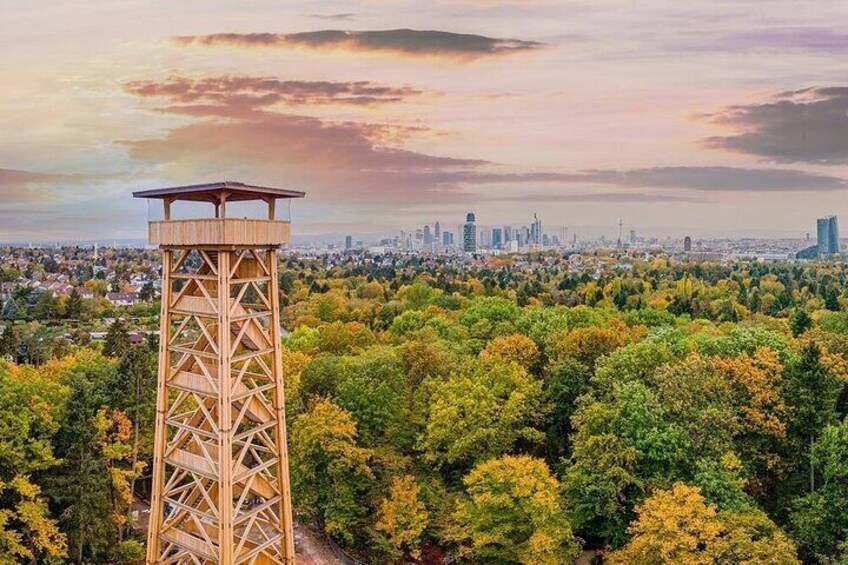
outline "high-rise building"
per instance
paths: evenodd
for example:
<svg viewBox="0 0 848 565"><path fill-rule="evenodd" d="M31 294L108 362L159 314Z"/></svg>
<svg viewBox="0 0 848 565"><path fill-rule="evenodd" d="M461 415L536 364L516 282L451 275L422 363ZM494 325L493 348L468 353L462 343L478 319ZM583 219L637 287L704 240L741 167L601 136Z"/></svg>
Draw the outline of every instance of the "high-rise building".
<svg viewBox="0 0 848 565"><path fill-rule="evenodd" d="M435 223L434 230L434 236L433 241L438 244L442 241L441 229L440 224L437 220Z"/></svg>
<svg viewBox="0 0 848 565"><path fill-rule="evenodd" d="M477 251L477 243L475 221L475 215L473 212L469 212L466 217L466 222L463 226L463 251L473 253Z"/></svg>
<svg viewBox="0 0 848 565"><path fill-rule="evenodd" d="M685 236L684 241L684 251L686 252L690 252L692 248L692 241L690 236Z"/></svg>
<svg viewBox="0 0 848 565"><path fill-rule="evenodd" d="M543 235L542 222L538 218L536 213L533 213L533 219L529 231L529 235L528 242L532 245L538 246L542 245L543 241Z"/></svg>
<svg viewBox="0 0 848 565"><path fill-rule="evenodd" d="M351 250L353 246L353 239L351 235L347 235L345 238L345 249L347 250Z"/></svg>
<svg viewBox="0 0 848 565"><path fill-rule="evenodd" d="M443 246L447 247L451 247L454 243L453 232L449 231L444 231L442 234L442 240Z"/></svg>
<svg viewBox="0 0 848 565"><path fill-rule="evenodd" d="M496 227L492 229L492 247L495 249L501 249L504 243L503 234L503 229Z"/></svg>
<svg viewBox="0 0 848 565"><path fill-rule="evenodd" d="M504 226L503 230L503 234L504 242L507 243L513 240L514 238L514 230L510 227L512 226Z"/></svg>
<svg viewBox="0 0 848 565"><path fill-rule="evenodd" d="M478 243L481 248L492 248L492 233L490 229L484 228L479 231L478 238Z"/></svg>
<svg viewBox="0 0 848 565"><path fill-rule="evenodd" d="M836 216L833 216L817 219L817 231L818 253L826 255L839 253L840 248L838 226Z"/></svg>
<svg viewBox="0 0 848 565"><path fill-rule="evenodd" d="M637 239L637 235L635 230L631 229L629 235L630 244L635 244Z"/></svg>
<svg viewBox="0 0 848 565"><path fill-rule="evenodd" d="M429 225L425 225L423 231L423 241L424 245L431 245L433 241L431 232L430 227Z"/></svg>

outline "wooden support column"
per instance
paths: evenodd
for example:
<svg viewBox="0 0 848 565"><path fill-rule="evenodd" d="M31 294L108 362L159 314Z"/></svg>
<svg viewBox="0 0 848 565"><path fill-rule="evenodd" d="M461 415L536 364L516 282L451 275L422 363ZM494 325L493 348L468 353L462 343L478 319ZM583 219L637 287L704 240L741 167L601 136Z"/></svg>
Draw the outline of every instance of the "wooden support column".
<svg viewBox="0 0 848 565"><path fill-rule="evenodd" d="M218 251L218 320L218 383L219 391L217 407L219 431L218 444L218 540L219 556L218 565L232 565L234 557L233 510L233 440L232 387L232 366L230 312L231 305L230 294L230 259L233 253L229 251ZM222 197L222 208L225 201Z"/></svg>
<svg viewBox="0 0 848 565"><path fill-rule="evenodd" d="M215 217L226 218L226 206L227 192L221 192L219 196L219 202L217 208L219 212L219 216Z"/></svg>
<svg viewBox="0 0 848 565"><path fill-rule="evenodd" d="M147 565L159 564L160 546L160 537L162 526L164 505L162 499L164 479L164 456L167 440L166 418L168 405L167 383L169 379L170 365L169 343L170 333L171 272L173 252L165 248L163 255L160 326L159 360L153 458L152 465L152 489L148 533L146 560Z"/></svg>
<svg viewBox="0 0 848 565"><path fill-rule="evenodd" d="M173 200L172 198L164 198L163 201L164 213L163 211L165 221L169 221L171 218L171 207Z"/></svg>
<svg viewBox="0 0 848 565"><path fill-rule="evenodd" d="M295 553L293 527L293 513L291 495L287 440L284 385L284 379L281 354L278 276L278 261L276 248L268 249L266 254L270 275L270 280L268 286L268 292L271 305L271 334L274 349L273 368L275 386L274 397L274 406L277 422L275 432L275 438L279 453L277 476L281 498L279 506L279 514L281 522L281 529L284 537L281 549L283 560L286 565L294 565Z"/></svg>

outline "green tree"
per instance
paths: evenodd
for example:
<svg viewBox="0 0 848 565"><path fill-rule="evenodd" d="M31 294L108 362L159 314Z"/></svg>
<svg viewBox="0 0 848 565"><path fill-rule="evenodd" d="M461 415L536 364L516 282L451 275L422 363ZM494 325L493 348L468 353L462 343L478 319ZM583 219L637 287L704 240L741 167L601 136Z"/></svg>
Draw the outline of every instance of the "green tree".
<svg viewBox="0 0 848 565"><path fill-rule="evenodd" d="M40 320L55 320L61 317L63 313L59 300L55 297L51 291L48 290L38 293L38 298L33 308L32 313L33 318Z"/></svg>
<svg viewBox="0 0 848 565"><path fill-rule="evenodd" d="M337 399L340 406L351 413L357 424L357 430L364 446L379 443L408 449L412 447L413 438L406 411L407 398L405 380L400 359L392 349L385 347L374 347L364 351L361 355L345 359L343 373L338 376Z"/></svg>
<svg viewBox="0 0 848 565"><path fill-rule="evenodd" d="M147 347L131 347L124 352L118 363L117 368L107 386L108 405L126 413L132 423L131 456L133 469L142 460L152 457L153 428L155 417L157 366L156 352ZM133 476L130 480L130 490L134 495L136 480Z"/></svg>
<svg viewBox="0 0 848 565"><path fill-rule="evenodd" d="M468 496L459 503L454 517L460 529L460 536L470 548L471 555L477 562L498 564L517 563L531 565L556 565L572 562L577 556L580 547L572 532L560 495L560 486L543 461L527 456L506 456L479 464L463 479Z"/></svg>
<svg viewBox="0 0 848 565"><path fill-rule="evenodd" d="M83 299L75 286L69 295L65 304L65 315L71 319L78 319L81 317L83 309Z"/></svg>
<svg viewBox="0 0 848 565"><path fill-rule="evenodd" d="M66 537L60 532L56 522L51 516L46 501L33 477L53 469L59 462L54 456L51 441L58 428L59 406L67 393L65 388L54 381L44 378L33 368L10 368L0 360L0 565L13 565L26 562L33 563L66 557L67 548Z"/></svg>
<svg viewBox="0 0 848 565"><path fill-rule="evenodd" d="M98 431L95 425L95 419L99 410L106 403L105 384L113 380L114 365L102 356L92 355L75 362L61 379L71 388L64 409L64 417L55 442L57 455L62 458L62 464L53 479L50 491L53 499L60 511L62 530L67 533L71 558L77 563L83 563L87 559L108 559L112 543L117 537L114 525L110 517L112 511L111 498L111 481L98 444Z"/></svg>
<svg viewBox="0 0 848 565"><path fill-rule="evenodd" d="M438 386L432 396L423 447L429 460L441 465L445 464L469 467L485 459L498 456L508 451L520 440L533 444L540 441L545 437L535 426L542 424L547 408L543 400L542 383L528 374L526 370L517 364L490 357L476 359Z"/></svg>
<svg viewBox="0 0 848 565"><path fill-rule="evenodd" d="M151 302L155 297L155 290L152 283L148 280L141 288L139 292L139 299L147 302Z"/></svg>
<svg viewBox="0 0 848 565"><path fill-rule="evenodd" d="M575 427L572 457L568 460L564 480L565 495L574 518L574 525L580 530L608 540L614 546L619 545L626 537L627 526L631 519L634 506L645 497L646 485L652 482L670 482L686 473L690 442L680 427L668 421L666 411L655 394L642 382L630 382L614 386L609 395L602 399L582 403L572 419Z"/></svg>
<svg viewBox="0 0 848 565"><path fill-rule="evenodd" d="M0 334L0 358L10 357L14 357L17 349L17 339L13 328L11 324L8 324L3 330L2 334Z"/></svg>
<svg viewBox="0 0 848 565"><path fill-rule="evenodd" d="M353 543L355 531L368 510L363 501L364 493L374 476L368 464L371 453L357 445L356 423L349 413L335 405L330 401L325 399L316 401L309 411L297 417L294 422L291 441L292 449L291 459L292 491L299 510L308 518L314 520L327 533L349 543Z"/></svg>
<svg viewBox="0 0 848 565"><path fill-rule="evenodd" d="M806 467L809 472L809 484L810 492L815 491L815 466L812 462L813 455L812 450L815 441L823 427L837 418L836 406L843 384L837 375L822 363L821 348L811 340L802 349L800 359L788 372L785 395L792 414L790 425L790 431L797 443L799 450L808 454Z"/></svg>
<svg viewBox="0 0 848 565"><path fill-rule="evenodd" d="M819 486L815 491L797 499L791 518L796 538L799 544L803 557L812 562L825 563L841 563L848 559L848 419L839 424L827 426L822 431L812 450L812 463L819 471Z"/></svg>
<svg viewBox="0 0 848 565"><path fill-rule="evenodd" d="M811 327L813 322L812 318L804 308L797 308L790 319L789 323L793 336L798 337Z"/></svg>
<svg viewBox="0 0 848 565"><path fill-rule="evenodd" d="M551 363L544 370L544 391L551 404L551 410L549 414L547 440L550 457L555 460L564 455L572 429L572 418L577 406L577 399L589 390L589 383L592 373L587 367L574 359L567 357L560 361Z"/></svg>
<svg viewBox="0 0 848 565"><path fill-rule="evenodd" d="M130 338L126 323L122 318L117 318L111 325L108 330L105 339L103 350L104 356L120 358L130 347Z"/></svg>

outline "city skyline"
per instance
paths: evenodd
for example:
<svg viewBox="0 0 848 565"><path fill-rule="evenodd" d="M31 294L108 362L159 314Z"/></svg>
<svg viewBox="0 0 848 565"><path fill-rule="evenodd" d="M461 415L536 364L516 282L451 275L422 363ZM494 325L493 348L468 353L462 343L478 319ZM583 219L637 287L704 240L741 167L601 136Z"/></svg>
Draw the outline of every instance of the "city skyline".
<svg viewBox="0 0 848 565"><path fill-rule="evenodd" d="M237 179L305 190L308 197L293 208L294 235L389 232L436 217L457 217L472 207L493 226L542 208L550 225L599 226L615 235L619 217L645 235L801 236L813 218L848 212L848 88L844 84L847 6L831 2L793 3L693 2L681 7L665 2L626 3L617 0L554 2L475 1L395 2L378 8L373 3L341 0L325 4L257 2L250 5L129 1L113 4L61 0L37 5L5 4L0 118L6 143L0 146L0 241L108 240L144 237L145 208L128 197L132 190L182 183Z"/></svg>

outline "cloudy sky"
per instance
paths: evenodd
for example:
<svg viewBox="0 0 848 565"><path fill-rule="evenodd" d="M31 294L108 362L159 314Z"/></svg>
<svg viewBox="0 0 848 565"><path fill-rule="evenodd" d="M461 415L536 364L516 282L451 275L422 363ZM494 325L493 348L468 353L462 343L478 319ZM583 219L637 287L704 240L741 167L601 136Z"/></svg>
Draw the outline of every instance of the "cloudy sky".
<svg viewBox="0 0 848 565"><path fill-rule="evenodd" d="M614 234L618 219L641 233L655 235L799 236L813 228L816 215L848 212L848 3L831 1L629 0L372 0L286 1L43 0L39 2L0 0L0 241L141 237L147 206L129 196L136 189L228 179L305 190L308 198L294 204L294 231L301 234L385 232L437 220L449 225L473 209L483 224L520 223L537 210L546 224Z"/></svg>

